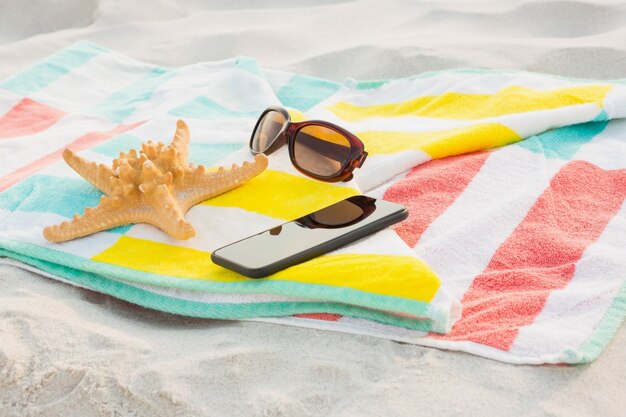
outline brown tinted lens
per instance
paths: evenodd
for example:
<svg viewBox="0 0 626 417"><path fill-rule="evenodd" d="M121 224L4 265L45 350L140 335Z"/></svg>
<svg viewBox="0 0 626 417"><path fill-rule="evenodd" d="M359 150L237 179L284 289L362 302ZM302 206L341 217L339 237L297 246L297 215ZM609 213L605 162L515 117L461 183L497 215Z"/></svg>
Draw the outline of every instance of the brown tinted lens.
<svg viewBox="0 0 626 417"><path fill-rule="evenodd" d="M253 134L253 137L251 145L253 151L258 152L265 152L272 144L286 122L285 116L281 113L277 111L268 111L262 118Z"/></svg>
<svg viewBox="0 0 626 417"><path fill-rule="evenodd" d="M328 177L338 174L341 170L344 164L349 160L351 148L349 140L342 134L330 128L319 125L309 125L300 129L296 135L294 142L294 158L297 165L302 169L316 175Z"/></svg>
<svg viewBox="0 0 626 417"><path fill-rule="evenodd" d="M317 223L324 226L341 226L353 222L363 216L364 210L359 206L347 200L344 200L308 215Z"/></svg>

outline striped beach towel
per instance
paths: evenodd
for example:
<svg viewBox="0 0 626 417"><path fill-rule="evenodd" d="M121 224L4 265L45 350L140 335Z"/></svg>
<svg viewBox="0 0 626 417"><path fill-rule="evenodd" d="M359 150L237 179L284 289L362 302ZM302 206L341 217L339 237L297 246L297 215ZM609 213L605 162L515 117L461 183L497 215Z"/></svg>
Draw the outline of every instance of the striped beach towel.
<svg viewBox="0 0 626 417"><path fill-rule="evenodd" d="M239 58L172 69L148 65L87 42L80 41L0 84L0 260L79 286L106 293L142 306L189 316L255 320L363 334L447 349L460 350L511 363L580 363L594 360L608 343L626 314L626 119L626 84L619 82L573 80L531 73L453 70L394 80L338 83L296 74L261 69L253 59ZM252 158L245 146L259 113L270 104L287 106L294 120L325 119L345 127L360 136L371 156L350 183L327 184L302 176L291 165L285 148L270 156L269 170L240 187L192 208L185 217L195 226L198 236L186 241L175 240L146 224L129 225L61 244L44 241L41 230L97 204L101 193L71 170L60 157L66 146L88 159L104 163L149 139L168 142L180 117L189 124L191 133L190 161L208 166L228 165ZM225 244L285 222L352 195L363 193L406 205L411 213L406 221L346 247L261 280L250 280L210 263L210 252Z"/></svg>

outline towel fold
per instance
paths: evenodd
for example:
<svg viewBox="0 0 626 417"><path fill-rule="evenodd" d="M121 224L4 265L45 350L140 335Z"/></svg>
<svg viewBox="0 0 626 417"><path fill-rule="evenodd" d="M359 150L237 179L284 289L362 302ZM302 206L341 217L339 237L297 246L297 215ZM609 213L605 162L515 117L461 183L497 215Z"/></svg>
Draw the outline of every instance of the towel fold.
<svg viewBox="0 0 626 417"><path fill-rule="evenodd" d="M171 69L148 65L87 42L78 42L0 84L0 251L1 261L40 271L46 275L155 309L197 317L258 320L364 334L473 353L512 363L579 363L596 359L626 314L626 239L626 106L625 83L572 80L530 73L453 70L395 80L337 83L296 74L261 69L253 59L241 58ZM238 188L193 207L186 216L198 233L191 240L179 241L146 224L128 225L58 245L45 241L41 230L97 204L101 194L62 161L61 152L67 146L87 159L104 163L149 139L169 142L179 118L185 119L191 129L190 161L208 166L230 165L251 158L246 146L258 114L269 105L287 106L294 120L323 119L343 126L362 138L370 157L349 183L326 184L301 175L292 167L285 147L271 155L268 170ZM363 193L406 205L411 215L405 222L330 253L259 280L251 280L211 263L211 250L298 217L352 195Z"/></svg>

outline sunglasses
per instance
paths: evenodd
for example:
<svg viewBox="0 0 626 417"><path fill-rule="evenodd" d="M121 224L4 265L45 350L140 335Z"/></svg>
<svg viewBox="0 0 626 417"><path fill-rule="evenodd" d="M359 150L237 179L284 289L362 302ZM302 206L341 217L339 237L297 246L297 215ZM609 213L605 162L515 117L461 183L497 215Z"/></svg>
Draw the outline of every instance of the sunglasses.
<svg viewBox="0 0 626 417"><path fill-rule="evenodd" d="M297 170L306 175L322 181L330 182L349 181L353 176L354 169L361 167L367 156L363 143L355 135L336 125L325 121L314 120L295 123L291 121L289 113L282 107L269 107L262 113L255 126L250 141L250 149L253 154L262 153L268 155L280 148L283 144L287 143L291 162Z"/></svg>

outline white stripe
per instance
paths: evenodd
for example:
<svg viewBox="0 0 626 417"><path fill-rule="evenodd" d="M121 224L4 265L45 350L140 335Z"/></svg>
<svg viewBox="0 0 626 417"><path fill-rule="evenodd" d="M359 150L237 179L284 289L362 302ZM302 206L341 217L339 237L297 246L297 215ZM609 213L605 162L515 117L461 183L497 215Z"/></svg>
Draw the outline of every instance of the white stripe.
<svg viewBox="0 0 626 417"><path fill-rule="evenodd" d="M241 118L210 120L205 120L188 118L184 118L185 123L188 125L190 133L190 144L240 143L247 145L256 119L246 118ZM175 132L177 120L182 119L179 117L165 114L154 118L138 126L131 131L125 133L131 133L142 142L150 141L157 142L159 141L167 145L170 144Z"/></svg>
<svg viewBox="0 0 626 417"><path fill-rule="evenodd" d="M244 112L261 111L266 107L279 102L267 81L243 69L228 67L218 68L203 64L198 64L176 70L175 75L155 89L150 98L138 105L134 112L127 118L127 122L145 120L150 119L174 109L200 96L205 96L220 105L230 110Z"/></svg>
<svg viewBox="0 0 626 417"><path fill-rule="evenodd" d="M191 144L197 144L236 143L241 144L248 149L249 140L255 125L257 118L239 118L207 120L188 118L183 119L188 125L190 130ZM154 120L158 120L168 126L172 129L172 138L176 125L175 121L181 118L167 115ZM165 144L169 143L167 134L165 138Z"/></svg>
<svg viewBox="0 0 626 417"><path fill-rule="evenodd" d="M294 73L285 72L276 70L262 70L265 76L267 81L270 85L272 89L275 93L284 87L289 84L289 83L295 75Z"/></svg>
<svg viewBox="0 0 626 417"><path fill-rule="evenodd" d="M81 112L105 99L113 93L148 75L154 67L146 65L131 64L126 60L110 54L104 53L96 56L83 65L72 69L71 73L54 81L44 88L33 93L33 97L37 100L69 112ZM84 86L89 88L79 88Z"/></svg>
<svg viewBox="0 0 626 417"><path fill-rule="evenodd" d="M364 119L353 121L347 121L325 108L317 107L306 113L308 119L315 119L324 120L341 126L354 133L370 131L390 131L413 132L428 132L445 130L462 127L479 123L475 120L458 120L438 118L433 118L409 115L388 117L369 117ZM487 119L482 119L478 122L483 123Z"/></svg>
<svg viewBox="0 0 626 417"><path fill-rule="evenodd" d="M520 137L524 138L541 133L550 129L591 121L601 112L601 108L594 103L583 104L570 106L566 106L548 110L526 112L510 114L502 117L501 122L516 132Z"/></svg>
<svg viewBox="0 0 626 417"><path fill-rule="evenodd" d="M422 97L441 95L447 93L474 94L494 94L506 87L520 86L541 91L577 86L606 85L601 82L593 83L580 83L537 74L523 73L516 73L512 74L500 73L471 74L459 72L446 72L430 77L404 79L388 83L376 89L353 89L349 86L345 86L328 100L324 102L324 106L339 101L344 101L358 105L371 105L397 103Z"/></svg>
<svg viewBox="0 0 626 417"><path fill-rule="evenodd" d="M37 173L38 174L46 175L65 178L79 179L83 181L86 181L61 158L60 160L50 165L43 170ZM110 167L113 159L105 155L87 150L79 151L78 155L90 161L104 164Z"/></svg>
<svg viewBox="0 0 626 417"><path fill-rule="evenodd" d="M10 173L48 154L63 148L84 134L95 131L106 131L114 128L116 124L100 118L83 115L75 115L71 114L64 117L48 129L37 134L11 139L4 139L0 141L0 155L4 156L0 169L0 176Z"/></svg>
<svg viewBox="0 0 626 417"><path fill-rule="evenodd" d="M420 150L409 150L392 154L378 155L369 155L362 167L354 170L354 180L360 189L365 193L385 183L388 183L390 179L406 172L414 167L432 159L430 155Z"/></svg>
<svg viewBox="0 0 626 417"><path fill-rule="evenodd" d="M564 162L559 160L545 159L543 155L534 153L517 146L508 146L495 151L490 155L481 169L454 203L426 229L415 249L416 253L437 273L445 287L453 296L460 299L475 277L487 266L494 253L526 215L540 194L546 189L550 180Z"/></svg>
<svg viewBox="0 0 626 417"><path fill-rule="evenodd" d="M613 88L606 96L603 105L607 114L609 119L626 117L626 85L620 84L613 84Z"/></svg>
<svg viewBox="0 0 626 417"><path fill-rule="evenodd" d="M54 213L30 212L17 211L13 212L0 209L0 237L15 241L33 244L46 248L69 253L86 258L90 258L103 251L113 245L122 235L117 233L101 232L96 234L62 243L53 243L46 240L43 236L43 229L48 226L58 224L69 219Z"/></svg>
<svg viewBox="0 0 626 417"><path fill-rule="evenodd" d="M547 352L556 353L568 351L573 354L591 335L624 283L626 275L626 266L624 252L626 245L626 202L619 212L609 223L597 241L588 247L580 260L576 263L575 274L565 288L552 291L543 309L532 324L521 328L509 352L525 356L536 356Z"/></svg>
<svg viewBox="0 0 626 417"><path fill-rule="evenodd" d="M375 131L421 132L422 133L442 131L489 123L496 123L504 125L512 129L522 137L527 137L553 128L590 121L597 117L601 110L595 102L577 105L560 107L553 109L540 110L506 114L497 116L468 120L420 117L408 115L393 117L374 117L356 121L346 121L325 109L317 109L306 114L311 118L326 120L341 126L357 135L362 132Z"/></svg>

